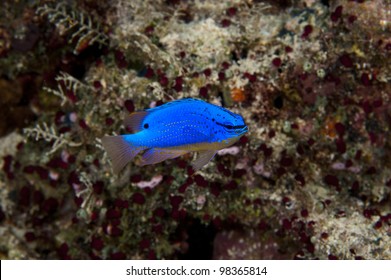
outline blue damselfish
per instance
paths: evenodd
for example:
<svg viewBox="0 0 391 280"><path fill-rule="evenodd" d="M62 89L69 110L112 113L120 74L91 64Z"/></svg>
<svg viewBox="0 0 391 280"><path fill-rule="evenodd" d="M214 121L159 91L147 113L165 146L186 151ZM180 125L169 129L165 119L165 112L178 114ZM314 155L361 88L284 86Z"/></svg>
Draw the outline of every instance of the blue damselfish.
<svg viewBox="0 0 391 280"><path fill-rule="evenodd" d="M154 164L169 159L178 157L189 152L198 152L198 158L191 164L196 171L209 162L219 150L230 146L249 130L242 117L222 107L211 104L197 99L187 98L170 102L154 108L133 113L126 117L124 121L125 126L131 128L134 134L130 134L115 136L106 136L102 137L102 143L112 161L114 173L119 173L129 161L144 150L141 161L141 165Z"/></svg>

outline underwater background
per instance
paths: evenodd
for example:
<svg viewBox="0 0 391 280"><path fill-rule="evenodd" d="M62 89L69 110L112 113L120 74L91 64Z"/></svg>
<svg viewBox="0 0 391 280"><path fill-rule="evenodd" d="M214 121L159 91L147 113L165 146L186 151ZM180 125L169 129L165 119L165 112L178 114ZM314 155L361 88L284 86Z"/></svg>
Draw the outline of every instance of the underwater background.
<svg viewBox="0 0 391 280"><path fill-rule="evenodd" d="M262 1L250 0L152 0L72 1L4 0L0 10L0 259L391 259L391 57L391 0ZM184 97L196 98L219 105L243 116L249 130L234 146L220 151L210 163L195 174L191 167L192 154L157 164L140 167L140 157L131 162L118 176L113 173L110 162L100 140L103 136L128 133L122 123L124 114L160 105Z"/></svg>

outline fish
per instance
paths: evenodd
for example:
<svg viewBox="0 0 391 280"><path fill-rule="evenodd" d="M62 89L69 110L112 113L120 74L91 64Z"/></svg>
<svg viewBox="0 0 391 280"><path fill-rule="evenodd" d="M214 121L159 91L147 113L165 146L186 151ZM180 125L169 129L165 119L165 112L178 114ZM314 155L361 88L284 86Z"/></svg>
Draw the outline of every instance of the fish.
<svg viewBox="0 0 391 280"><path fill-rule="evenodd" d="M101 140L103 146L111 160L114 173L118 174L135 157L143 151L140 166L156 164L168 159L173 159L191 152L197 152L198 156L191 165L196 172L213 159L218 150L229 147L239 140L241 136L248 132L248 128L242 116L234 113L222 107L195 98L185 98L166 103L156 107L131 113L124 118L124 125L135 133L115 136L104 136Z"/></svg>

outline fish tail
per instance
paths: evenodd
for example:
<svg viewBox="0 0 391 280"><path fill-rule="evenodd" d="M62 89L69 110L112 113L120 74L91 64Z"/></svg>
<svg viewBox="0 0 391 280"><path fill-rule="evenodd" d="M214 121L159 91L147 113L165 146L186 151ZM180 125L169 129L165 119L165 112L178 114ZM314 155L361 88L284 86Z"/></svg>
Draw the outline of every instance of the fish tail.
<svg viewBox="0 0 391 280"><path fill-rule="evenodd" d="M117 174L125 167L128 162L134 158L137 154L143 150L143 148L133 145L131 141L129 141L128 136L121 135L117 136L105 136L101 139L104 147L108 155L111 160L114 173Z"/></svg>

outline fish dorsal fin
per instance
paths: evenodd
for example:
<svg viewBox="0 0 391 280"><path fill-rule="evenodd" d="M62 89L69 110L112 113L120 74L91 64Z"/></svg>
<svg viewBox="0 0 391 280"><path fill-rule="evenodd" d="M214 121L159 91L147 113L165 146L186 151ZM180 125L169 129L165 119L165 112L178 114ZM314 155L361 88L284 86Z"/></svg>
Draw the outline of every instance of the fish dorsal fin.
<svg viewBox="0 0 391 280"><path fill-rule="evenodd" d="M187 153L187 151L179 150L165 149L154 148L147 150L143 155L141 165L146 165L158 163L163 161L167 159L172 159L180 156Z"/></svg>
<svg viewBox="0 0 391 280"><path fill-rule="evenodd" d="M145 111L137 111L139 112L134 112L129 115L126 115L124 119L124 123L125 127L130 128L134 133L139 131L143 128L141 126L144 119L149 113Z"/></svg>
<svg viewBox="0 0 391 280"><path fill-rule="evenodd" d="M192 161L192 166L194 170L195 171L199 170L211 160L212 160L215 155L217 151L213 150L205 150L207 151L203 151L199 152L197 159L193 162Z"/></svg>

